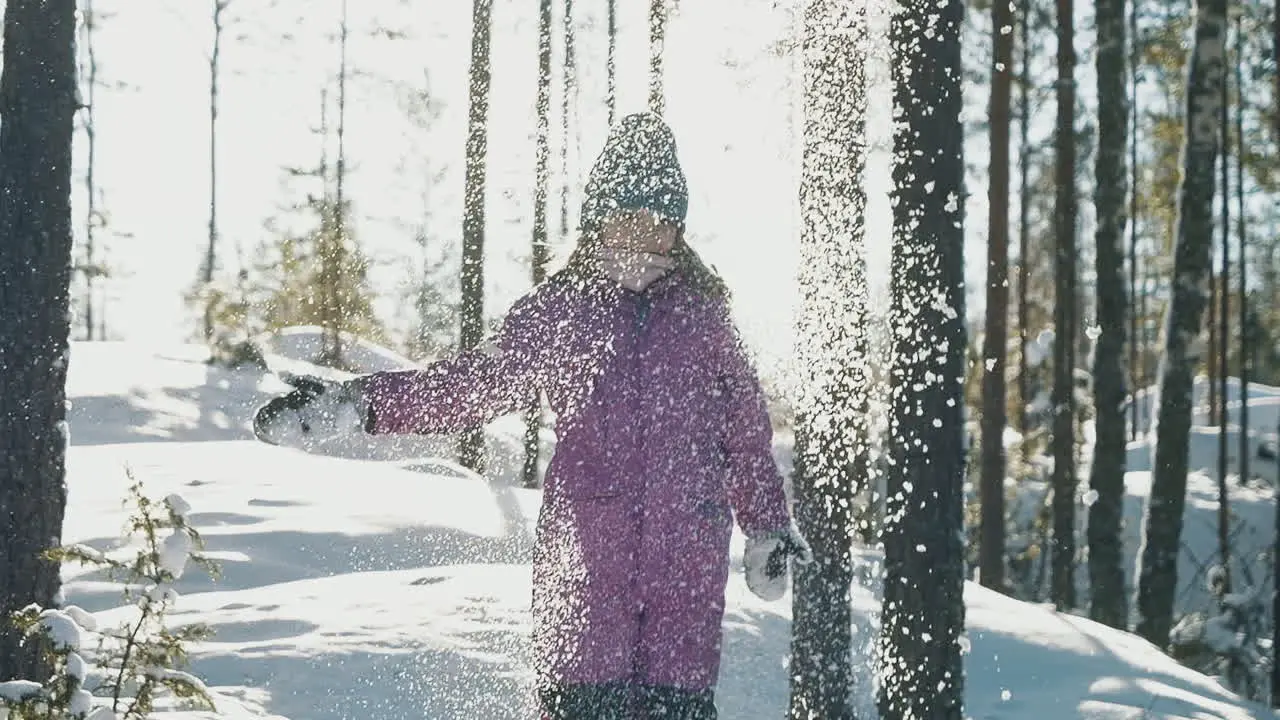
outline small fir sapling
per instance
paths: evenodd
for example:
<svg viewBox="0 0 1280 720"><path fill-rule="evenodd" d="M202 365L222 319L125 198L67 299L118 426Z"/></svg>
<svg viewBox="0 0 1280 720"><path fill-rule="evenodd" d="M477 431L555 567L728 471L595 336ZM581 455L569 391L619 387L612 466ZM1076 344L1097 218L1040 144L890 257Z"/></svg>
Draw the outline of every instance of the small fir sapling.
<svg viewBox="0 0 1280 720"><path fill-rule="evenodd" d="M187 643L211 638L211 629L200 623L170 629L164 620L179 596L171 585L183 576L189 563L194 563L216 578L217 566L202 555L203 543L199 533L186 522L191 507L177 494L158 502L144 495L141 483L133 482L126 502L134 507L127 525L127 536L142 541L131 559L116 559L85 545L64 546L51 551L48 556L60 562L72 561L104 569L111 578L123 583L125 600L136 609L136 616L117 627L100 629L94 617L77 606L46 610L32 604L10 618L30 642L40 642L53 673L45 684L23 679L0 684L0 720L141 720L155 710L156 699L167 695L194 709L215 710L208 690L199 679L183 670L188 662ZM98 640L94 653L82 649L90 636Z"/></svg>

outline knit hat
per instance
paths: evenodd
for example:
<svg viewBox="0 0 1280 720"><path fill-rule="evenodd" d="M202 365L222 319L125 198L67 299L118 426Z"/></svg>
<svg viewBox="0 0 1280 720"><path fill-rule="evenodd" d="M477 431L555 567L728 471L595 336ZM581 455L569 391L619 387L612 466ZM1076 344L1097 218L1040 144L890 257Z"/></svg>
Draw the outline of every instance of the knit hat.
<svg viewBox="0 0 1280 720"><path fill-rule="evenodd" d="M588 175L582 212L582 225L597 225L613 209L646 209L669 221L683 223L687 214L688 192L685 178L678 160L675 136L671 130L658 116L647 112L626 115L611 131L600 154Z"/></svg>

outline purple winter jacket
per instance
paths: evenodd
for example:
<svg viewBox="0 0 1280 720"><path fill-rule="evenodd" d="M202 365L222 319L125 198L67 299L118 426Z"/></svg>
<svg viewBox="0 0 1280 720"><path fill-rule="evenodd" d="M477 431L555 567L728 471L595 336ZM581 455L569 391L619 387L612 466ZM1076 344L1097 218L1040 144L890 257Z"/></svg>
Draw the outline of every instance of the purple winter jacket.
<svg viewBox="0 0 1280 720"><path fill-rule="evenodd" d="M772 431L761 387L730 318L727 304L701 293L675 271L637 294L603 277L582 279L553 278L516 302L491 346L439 361L422 370L377 373L366 378L365 389L373 433L455 433L528 406L534 392L544 392L556 417L557 448L546 472L533 561L534 645L540 681L554 684L622 681L694 689L713 688L718 674L732 518L748 535L783 528L789 523L782 478L771 451Z"/></svg>

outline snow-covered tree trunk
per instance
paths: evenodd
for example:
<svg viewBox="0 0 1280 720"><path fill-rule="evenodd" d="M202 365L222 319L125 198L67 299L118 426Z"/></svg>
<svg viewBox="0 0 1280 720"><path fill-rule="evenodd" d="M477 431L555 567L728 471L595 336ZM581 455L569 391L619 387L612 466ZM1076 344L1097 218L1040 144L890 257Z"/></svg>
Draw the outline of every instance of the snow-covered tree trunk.
<svg viewBox="0 0 1280 720"><path fill-rule="evenodd" d="M616 121L616 113L617 109L616 96L617 67L616 63L617 47L617 0L606 0L607 21L606 25L607 39L607 94L606 101L608 116L607 122L611 129Z"/></svg>
<svg viewBox="0 0 1280 720"><path fill-rule="evenodd" d="M65 383L68 359L69 301L72 237L70 204L73 122L77 104L74 0L8 0L4 17L3 71L0 75L0 369L0 535L0 682L16 678L43 679L44 671L30 644L23 648L8 621L9 614L31 603L53 608L60 593L59 563L44 558L42 554L60 543L65 505L65 454L67 442Z"/></svg>
<svg viewBox="0 0 1280 720"><path fill-rule="evenodd" d="M802 310L799 330L799 371L803 373L796 416L795 495L797 523L815 551L814 563L796 567L793 607L790 719L851 719L852 652L850 591L853 578L852 542L855 532L854 496L866 482L867 406L866 276L864 254L865 83L866 23L864 10L830 0L812 0L804 10L804 149L800 199L803 218L801 284Z"/></svg>
<svg viewBox="0 0 1280 720"><path fill-rule="evenodd" d="M661 116L665 111L664 64L663 65L667 15L666 0L650 0L649 17L649 41L650 59L648 111Z"/></svg>
<svg viewBox="0 0 1280 720"><path fill-rule="evenodd" d="M963 487L965 463L963 394L966 343L963 254L964 176L961 82L963 2L933 3L903 0L890 20L894 93L894 230L890 279L893 353L886 523L884 528L885 572L879 655L880 711L884 720L959 720L963 715L963 675L960 638L964 625Z"/></svg>
<svg viewBox="0 0 1280 720"><path fill-rule="evenodd" d="M1195 31L1188 64L1181 177L1179 181L1174 273L1164 336L1164 352L1161 366L1153 483L1145 510L1138 574L1137 633L1162 648L1168 643L1177 583L1176 573L1186 494L1193 372L1196 362L1190 351L1199 333L1207 301L1206 284L1210 272L1215 183L1214 170L1219 148L1221 86L1225 78L1226 0L1196 0Z"/></svg>
<svg viewBox="0 0 1280 720"><path fill-rule="evenodd" d="M1127 393L1124 354L1127 328L1126 315L1128 303L1124 275L1124 241L1126 220L1127 176L1126 7L1126 0L1096 0L1099 138L1096 165L1095 205L1097 212L1096 255L1098 319L1101 329L1096 346L1093 372L1095 398L1096 438L1089 486L1096 495L1088 510L1088 533L1091 618L1116 628L1127 628L1121 524L1123 517L1126 440L1125 406Z"/></svg>
<svg viewBox="0 0 1280 720"><path fill-rule="evenodd" d="M979 552L980 581L985 587L1004 591L1005 539L1004 483L1007 467L1004 443L1006 418L1008 336L1009 163L1013 58L1013 12L1011 2L992 2L993 42L989 112L990 134L990 157L988 179L988 247L986 317L983 347L981 438L981 522Z"/></svg>
<svg viewBox="0 0 1280 720"><path fill-rule="evenodd" d="M536 106L535 186L533 196L533 220L531 258L532 283L537 286L545 280L550 256L547 220L547 201L549 189L551 62L552 0L539 0L538 46L538 78ZM540 431L542 426L541 415L541 400L538 396L526 411L525 458L522 470L522 484L528 488L536 487L539 481Z"/></svg>
<svg viewBox="0 0 1280 720"><path fill-rule="evenodd" d="M462 300L460 316L460 347L465 351L481 345L485 333L483 265L484 261L485 217L484 200L486 180L487 137L490 81L490 51L492 0L473 0L472 36L469 72L469 98L468 131L465 157L463 247L460 280ZM462 433L459 446L460 463L476 472L482 469L483 429L475 428Z"/></svg>
<svg viewBox="0 0 1280 720"><path fill-rule="evenodd" d="M1053 529L1050 588L1051 600L1061 611L1073 608L1077 605L1074 579L1076 544L1075 506L1077 481L1075 436L1076 412L1074 369L1076 358L1077 319L1076 176L1075 94L1074 0L1056 0L1058 28L1055 147L1056 194L1054 212L1055 257L1054 368L1052 395L1053 416L1052 451L1054 460L1053 483Z"/></svg>

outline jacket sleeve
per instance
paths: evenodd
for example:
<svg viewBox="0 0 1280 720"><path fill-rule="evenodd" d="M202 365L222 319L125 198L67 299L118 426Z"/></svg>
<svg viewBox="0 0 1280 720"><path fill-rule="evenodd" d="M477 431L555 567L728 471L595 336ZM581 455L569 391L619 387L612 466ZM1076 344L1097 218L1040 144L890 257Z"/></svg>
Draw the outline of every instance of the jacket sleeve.
<svg viewBox="0 0 1280 720"><path fill-rule="evenodd" d="M721 387L726 405L726 418L722 446L727 463L727 488L730 502L738 524L746 535L755 536L785 528L790 520L784 489L784 481L772 452L773 431L764 394L755 369L731 319L727 324L724 358L720 375Z"/></svg>
<svg viewBox="0 0 1280 720"><path fill-rule="evenodd" d="M530 405L544 386L549 339L542 330L547 326L533 294L524 297L513 306L497 334L481 346L435 362L420 370L379 372L360 378L361 398L367 414L365 430L373 434L451 434L480 426L496 418Z"/></svg>

